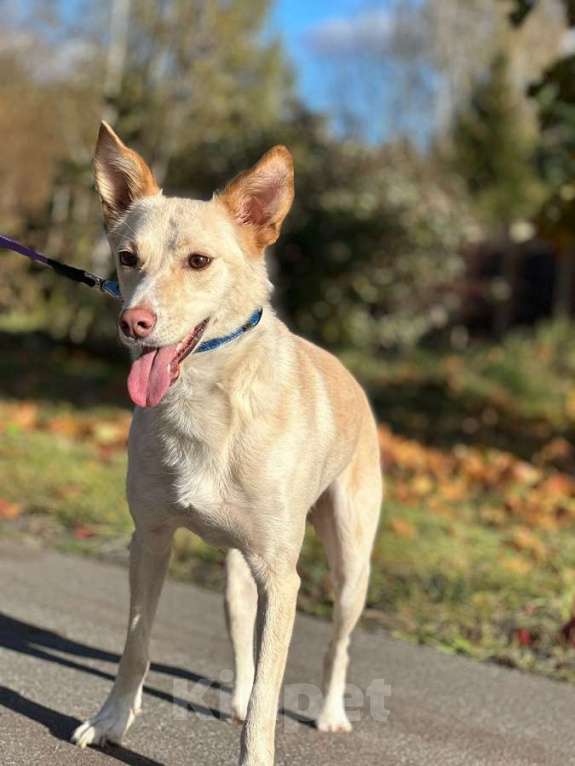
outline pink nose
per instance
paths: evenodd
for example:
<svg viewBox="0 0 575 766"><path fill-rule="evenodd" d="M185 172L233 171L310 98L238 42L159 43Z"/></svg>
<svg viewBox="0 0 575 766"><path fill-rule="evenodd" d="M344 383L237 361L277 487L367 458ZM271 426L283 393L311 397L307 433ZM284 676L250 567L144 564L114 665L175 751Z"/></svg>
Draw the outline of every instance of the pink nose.
<svg viewBox="0 0 575 766"><path fill-rule="evenodd" d="M122 311L119 321L119 325L123 334L134 339L146 338L152 331L156 323L157 319L156 315L149 309L144 307L136 307Z"/></svg>

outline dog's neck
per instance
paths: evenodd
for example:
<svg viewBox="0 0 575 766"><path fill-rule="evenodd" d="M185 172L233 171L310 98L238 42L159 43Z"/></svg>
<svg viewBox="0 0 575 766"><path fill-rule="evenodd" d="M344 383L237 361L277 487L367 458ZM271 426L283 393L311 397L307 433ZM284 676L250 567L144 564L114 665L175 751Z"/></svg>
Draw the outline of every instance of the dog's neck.
<svg viewBox="0 0 575 766"><path fill-rule="evenodd" d="M210 423L210 434L214 433L214 420L223 425L239 422L249 415L250 410L257 405L257 387L271 385L274 374L274 358L278 320L270 306L266 305L259 323L233 340L211 351L191 355L183 364L180 378L157 409L160 418L197 439L203 440L206 423Z"/></svg>
<svg viewBox="0 0 575 766"><path fill-rule="evenodd" d="M213 337L200 342L195 354L211 352L237 340L243 335L251 330L260 323L263 312L263 307L258 307L252 313L247 321L227 334Z"/></svg>

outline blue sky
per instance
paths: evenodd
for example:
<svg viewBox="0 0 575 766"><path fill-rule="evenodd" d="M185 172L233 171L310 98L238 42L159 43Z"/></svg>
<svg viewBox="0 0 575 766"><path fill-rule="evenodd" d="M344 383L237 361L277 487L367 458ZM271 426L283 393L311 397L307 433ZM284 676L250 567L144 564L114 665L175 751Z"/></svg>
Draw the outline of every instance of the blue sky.
<svg viewBox="0 0 575 766"><path fill-rule="evenodd" d="M272 4L268 31L281 39L295 71L297 87L300 95L312 108L327 112L333 104L334 77L328 67L333 66L333 61L349 52L361 50L366 46L378 49L388 30L389 10L399 2L406 4L419 4L423 0L275 0ZM87 0L56 0L57 4L69 20L80 19ZM38 0L11 0L10 11L15 17L32 9Z"/></svg>
<svg viewBox="0 0 575 766"><path fill-rule="evenodd" d="M270 31L281 38L294 66L300 93L312 106L320 108L325 106L325 79L322 75L322 65L309 40L313 33L334 22L340 25L348 20L352 21L364 12L384 12L394 0L274 0L270 20ZM68 17L75 17L85 0L59 0L61 6ZM29 6L30 0L14 0L13 8ZM407 2L418 2L418 0L403 0Z"/></svg>
<svg viewBox="0 0 575 766"><path fill-rule="evenodd" d="M299 93L311 107L342 117L341 107L353 116L364 137L375 141L406 133L419 143L426 143L431 127L430 119L415 109L399 112L397 105L408 92L402 75L408 70L400 70L393 60L382 55L397 23L397 10L421 7L423 0L276 0L270 19L270 31L282 39L295 70ZM369 69L361 68L371 60L377 68Z"/></svg>
<svg viewBox="0 0 575 766"><path fill-rule="evenodd" d="M368 4L363 0L276 0L271 19L271 30L282 38L295 68L300 93L312 106L322 107L325 96L321 67L310 43L310 35L315 31L336 20L352 19L363 10L376 7L384 10L389 4L388 0L383 0Z"/></svg>

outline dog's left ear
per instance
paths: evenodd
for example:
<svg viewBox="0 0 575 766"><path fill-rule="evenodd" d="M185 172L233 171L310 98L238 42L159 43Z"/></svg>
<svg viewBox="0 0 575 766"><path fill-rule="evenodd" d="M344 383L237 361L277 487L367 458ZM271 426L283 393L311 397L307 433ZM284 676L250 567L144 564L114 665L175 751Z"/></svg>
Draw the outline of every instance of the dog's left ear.
<svg viewBox="0 0 575 766"><path fill-rule="evenodd" d="M133 202L144 197L158 194L160 190L149 167L139 154L126 146L106 122L102 122L99 130L94 159L94 170L97 189L101 199L106 227L112 226L127 210Z"/></svg>
<svg viewBox="0 0 575 766"><path fill-rule="evenodd" d="M294 172L292 156L285 146L278 145L269 150L252 168L240 174L229 183L219 197L228 210L235 222L246 227L253 236L253 241L257 249L262 250L278 239L283 221L290 209L294 198Z"/></svg>

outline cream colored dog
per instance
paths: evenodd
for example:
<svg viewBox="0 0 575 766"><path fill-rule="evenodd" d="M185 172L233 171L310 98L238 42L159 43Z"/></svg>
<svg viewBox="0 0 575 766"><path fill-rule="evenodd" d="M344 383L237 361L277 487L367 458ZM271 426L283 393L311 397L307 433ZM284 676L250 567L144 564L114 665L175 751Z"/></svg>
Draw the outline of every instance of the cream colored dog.
<svg viewBox="0 0 575 766"><path fill-rule="evenodd" d="M111 247L115 255L125 308L120 317L120 336L134 356L127 387L136 406L129 441L128 498L135 525L130 561L131 606L127 640L114 686L100 711L76 730L72 740L81 746L121 740L140 709L151 628L168 563L174 529L184 526L210 543L227 548L226 610L236 666L232 710L243 726L240 762L244 766L271 766L274 761L275 722L300 581L296 568L308 518L326 547L335 591L334 629L324 668L325 700L316 725L322 731L350 731L344 705L349 638L365 603L371 552L383 494L376 426L365 394L334 356L291 333L270 308L264 249L275 241L293 200L293 166L289 150L277 145L208 202L163 197L144 159L124 145L108 125L102 123L95 153L95 173Z"/></svg>

